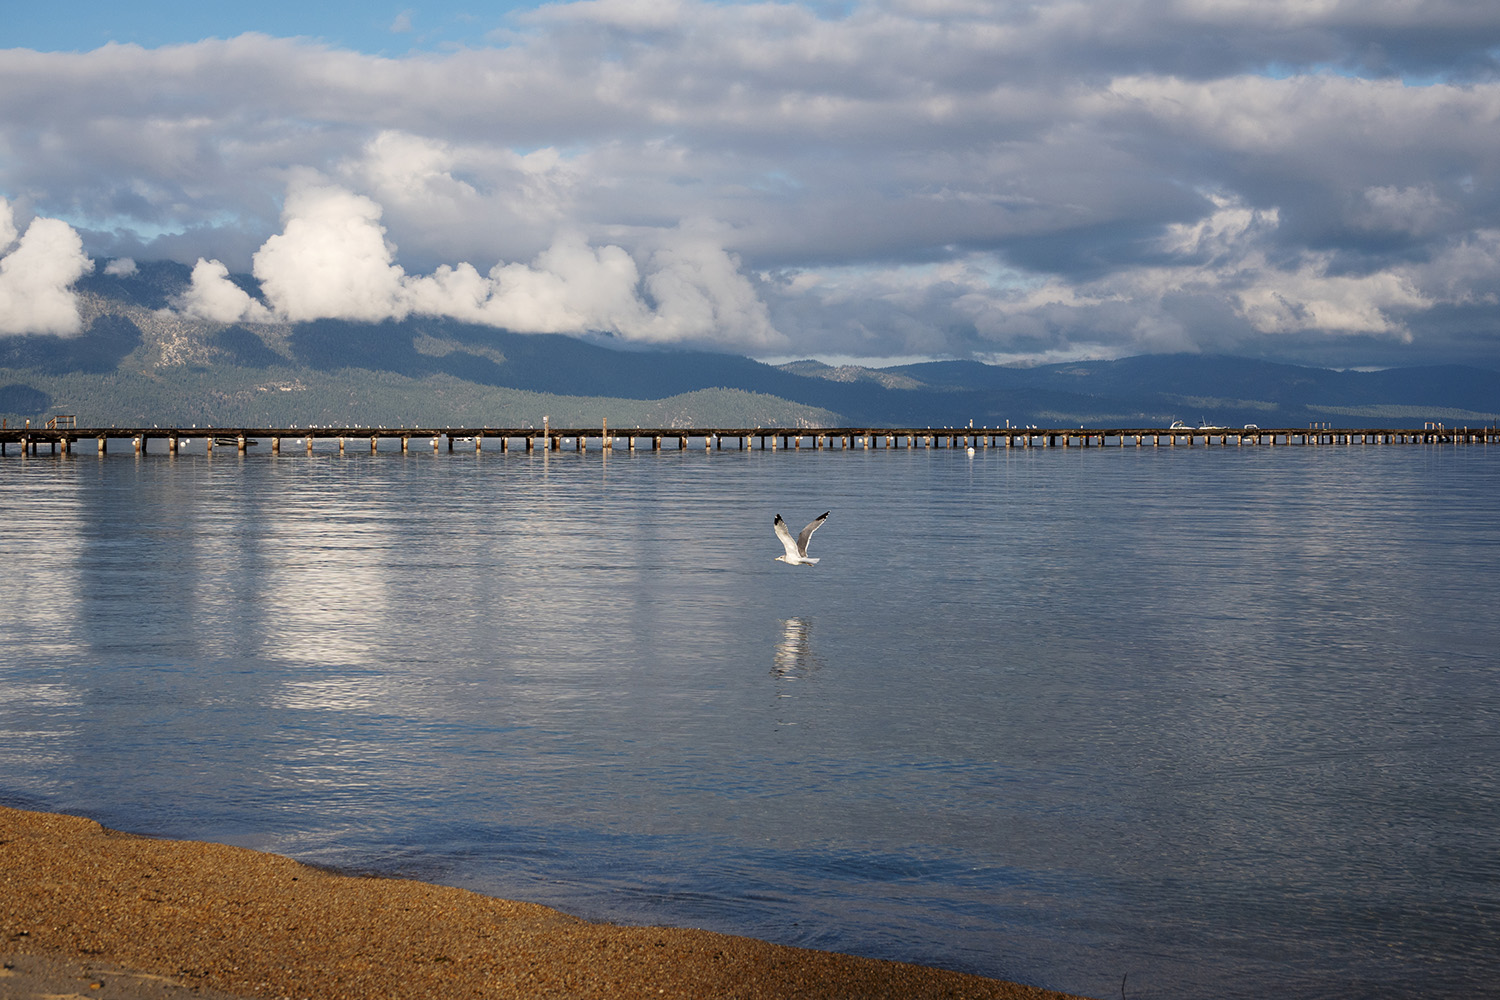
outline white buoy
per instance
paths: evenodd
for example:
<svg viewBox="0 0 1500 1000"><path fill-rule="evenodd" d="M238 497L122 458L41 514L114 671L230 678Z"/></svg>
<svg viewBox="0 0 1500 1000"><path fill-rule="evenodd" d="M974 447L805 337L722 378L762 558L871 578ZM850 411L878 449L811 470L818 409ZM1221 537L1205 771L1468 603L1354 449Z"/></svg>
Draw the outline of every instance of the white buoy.
<svg viewBox="0 0 1500 1000"><path fill-rule="evenodd" d="M967 455L971 458L975 456L976 452L974 446L969 446L967 449Z"/></svg>

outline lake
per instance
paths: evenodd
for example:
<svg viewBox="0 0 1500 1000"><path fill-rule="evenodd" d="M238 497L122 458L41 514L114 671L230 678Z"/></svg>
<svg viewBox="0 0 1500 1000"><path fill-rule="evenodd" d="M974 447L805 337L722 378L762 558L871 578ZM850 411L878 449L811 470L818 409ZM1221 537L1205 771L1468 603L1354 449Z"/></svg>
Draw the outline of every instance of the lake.
<svg viewBox="0 0 1500 1000"><path fill-rule="evenodd" d="M702 927L786 943L931 964L1101 997L1250 997L1469 997L1500 982L1500 450L1481 445L1296 447L841 451L490 454L44 456L0 459L0 802L82 814L128 832L235 843L354 871L404 875L555 906L587 918ZM808 568L776 563L775 513L797 529L827 509Z"/></svg>

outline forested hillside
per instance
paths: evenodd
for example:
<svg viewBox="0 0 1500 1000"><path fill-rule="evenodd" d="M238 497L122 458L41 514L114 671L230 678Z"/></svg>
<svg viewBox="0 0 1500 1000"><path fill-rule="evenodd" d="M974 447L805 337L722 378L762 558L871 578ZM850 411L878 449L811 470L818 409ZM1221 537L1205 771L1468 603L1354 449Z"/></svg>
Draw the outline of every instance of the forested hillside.
<svg viewBox="0 0 1500 1000"><path fill-rule="evenodd" d="M120 278L96 272L79 285L86 330L76 337L20 336L0 337L0 416L10 422L71 413L81 424L526 426L548 416L557 424L639 426L937 426L941 425L1164 426L1172 422L1298 427L1321 421L1346 426L1418 426L1427 421L1475 425L1500 420L1500 373L1456 366L1364 372L1333 371L1247 359L1192 355L1162 355L1022 368L948 360L881 369L803 361L776 366L741 357L704 351L627 349L610 340L518 333L448 320L419 318L372 324L327 320L296 324L226 325L188 318L171 308L189 275L183 266L160 262Z"/></svg>

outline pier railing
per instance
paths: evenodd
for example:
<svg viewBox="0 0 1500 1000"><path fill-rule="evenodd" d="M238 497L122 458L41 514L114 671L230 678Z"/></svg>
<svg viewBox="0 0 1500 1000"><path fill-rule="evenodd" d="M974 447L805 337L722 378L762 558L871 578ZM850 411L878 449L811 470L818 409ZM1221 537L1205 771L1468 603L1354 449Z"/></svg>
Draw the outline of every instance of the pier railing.
<svg viewBox="0 0 1500 1000"><path fill-rule="evenodd" d="M1448 428L1433 424L1422 428L1198 428L878 427L629 428L485 427L107 427L78 427L73 417L51 420L46 427L0 428L0 455L73 454L82 442L100 456L125 443L134 454L176 453L189 447L212 454L217 451L281 453L299 448L310 455L319 443L326 449L406 452L429 442L432 452L462 448L480 452L688 450L846 450L1035 448L1291 446L1500 443L1500 427Z"/></svg>

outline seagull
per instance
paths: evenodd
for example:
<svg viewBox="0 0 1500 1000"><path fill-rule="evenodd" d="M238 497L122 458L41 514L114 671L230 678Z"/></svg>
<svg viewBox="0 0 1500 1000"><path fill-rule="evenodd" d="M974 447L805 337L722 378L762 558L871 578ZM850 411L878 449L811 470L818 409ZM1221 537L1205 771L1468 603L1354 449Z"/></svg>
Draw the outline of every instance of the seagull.
<svg viewBox="0 0 1500 1000"><path fill-rule="evenodd" d="M822 525L832 511L825 513L804 527L799 535L794 539L780 514L775 515L774 529L786 550L785 555L774 557L778 561L782 561L792 565L814 565L820 561L816 558L808 558L806 554L810 538L814 531Z"/></svg>

